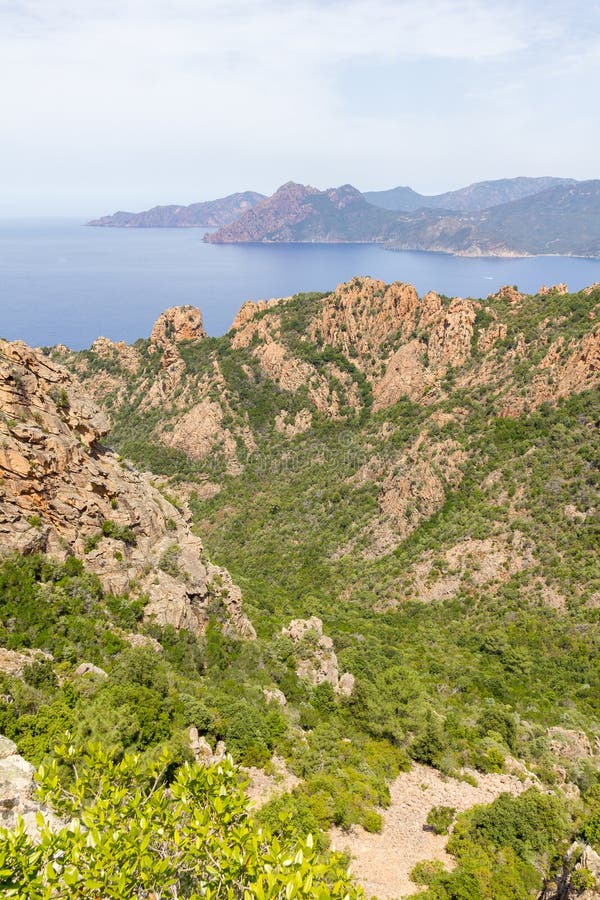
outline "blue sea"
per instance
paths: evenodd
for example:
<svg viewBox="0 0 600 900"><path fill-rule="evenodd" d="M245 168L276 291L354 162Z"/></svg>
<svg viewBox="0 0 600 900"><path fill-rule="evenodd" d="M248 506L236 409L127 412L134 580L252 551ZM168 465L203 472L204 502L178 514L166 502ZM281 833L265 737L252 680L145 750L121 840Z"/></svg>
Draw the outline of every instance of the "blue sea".
<svg viewBox="0 0 600 900"><path fill-rule="evenodd" d="M547 257L524 259L468 259L421 252L391 252L374 245L267 244L213 245L202 243L203 229L115 229L87 227L79 220L0 221L0 336L43 346L61 342L75 349L87 348L98 335L129 342L148 335L158 314L169 305L192 304L202 309L206 329L213 336L226 332L242 302L306 291L325 291L356 275L412 282L421 294L431 289L449 295L485 297L504 284L516 284L522 291L533 292L543 283L566 282L573 291L600 280L600 261L561 257Z"/></svg>

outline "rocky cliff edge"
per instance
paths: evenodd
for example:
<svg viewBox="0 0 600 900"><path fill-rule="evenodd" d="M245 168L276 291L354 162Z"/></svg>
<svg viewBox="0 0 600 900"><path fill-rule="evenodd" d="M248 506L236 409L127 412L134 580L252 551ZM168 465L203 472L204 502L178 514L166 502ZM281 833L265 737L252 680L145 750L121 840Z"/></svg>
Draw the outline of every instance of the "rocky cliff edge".
<svg viewBox="0 0 600 900"><path fill-rule="evenodd" d="M137 471L99 442L109 429L109 421L66 370L21 342L0 341L0 549L3 554L44 552L61 559L73 554L83 559L87 568L99 576L105 590L116 594L147 595L144 617L153 622L202 633L211 615L221 619L229 632L248 639L255 636L253 627L242 611L241 593L229 573L211 564L204 554L201 540L190 532L188 512L175 499L165 495L157 478Z"/></svg>

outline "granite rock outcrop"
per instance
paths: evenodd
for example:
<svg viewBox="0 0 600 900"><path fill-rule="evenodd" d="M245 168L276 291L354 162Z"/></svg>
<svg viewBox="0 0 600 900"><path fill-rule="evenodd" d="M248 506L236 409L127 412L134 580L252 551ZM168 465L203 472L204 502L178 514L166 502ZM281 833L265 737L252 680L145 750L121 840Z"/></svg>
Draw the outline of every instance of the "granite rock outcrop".
<svg viewBox="0 0 600 900"><path fill-rule="evenodd" d="M39 830L37 819L39 813L43 812L45 823L53 830L58 830L64 824L50 811L39 804L35 798L35 768L17 753L16 743L0 735L0 827L14 831L20 818L23 822L25 831L34 840L39 838Z"/></svg>
<svg viewBox="0 0 600 900"><path fill-rule="evenodd" d="M354 688L354 676L350 673L344 673L340 676L337 657L332 639L323 633L323 621L316 616L312 616L308 619L295 619L291 621L288 627L282 630L283 635L288 638L297 649L297 665L296 670L298 677L315 686L325 682L331 684L336 693L346 696L350 696Z"/></svg>
<svg viewBox="0 0 600 900"><path fill-rule="evenodd" d="M253 638L254 630L241 609L241 593L227 572L211 564L204 552L201 540L190 531L189 515L161 491L161 483L148 473L140 473L100 442L109 430L109 421L65 369L23 343L0 341L0 542L4 552L30 553L45 552L61 560L72 554L83 558L88 569L98 575L105 590L113 593L147 594L146 619L201 633L211 615L218 615L232 634Z"/></svg>

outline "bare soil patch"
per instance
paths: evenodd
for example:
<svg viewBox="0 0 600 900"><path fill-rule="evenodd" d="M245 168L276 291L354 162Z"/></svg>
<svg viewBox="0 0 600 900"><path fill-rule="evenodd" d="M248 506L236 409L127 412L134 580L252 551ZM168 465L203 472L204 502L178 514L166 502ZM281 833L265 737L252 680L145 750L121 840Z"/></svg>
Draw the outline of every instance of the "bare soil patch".
<svg viewBox="0 0 600 900"><path fill-rule="evenodd" d="M432 807L439 805L454 807L459 813L477 804L488 804L505 791L515 796L534 784L533 780L522 781L514 775L469 773L477 778L477 786L441 775L437 770L415 763L410 772L401 774L390 787L391 803L387 810L382 810L384 824L381 834L370 834L359 826L353 826L349 832L331 828L332 847L337 850L349 852L352 858L351 871L370 897L374 895L382 900L407 897L420 890L410 879L409 874L417 862L431 859L440 860L449 871L455 863L445 850L448 837L434 834L426 825L427 816Z"/></svg>

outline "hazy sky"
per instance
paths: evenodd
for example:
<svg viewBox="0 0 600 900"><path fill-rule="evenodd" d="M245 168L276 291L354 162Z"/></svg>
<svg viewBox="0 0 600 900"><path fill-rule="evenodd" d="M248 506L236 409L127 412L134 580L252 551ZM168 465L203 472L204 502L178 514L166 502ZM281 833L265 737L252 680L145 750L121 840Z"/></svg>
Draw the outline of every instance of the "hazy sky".
<svg viewBox="0 0 600 900"><path fill-rule="evenodd" d="M269 193L289 179L325 187L350 182L364 190L407 184L425 193L454 188L475 180L518 175L549 174L582 178L598 177L600 65L600 7L595 0L520 0L344 0L210 0L0 0L0 214L94 215L170 202L187 203L249 188Z"/></svg>

